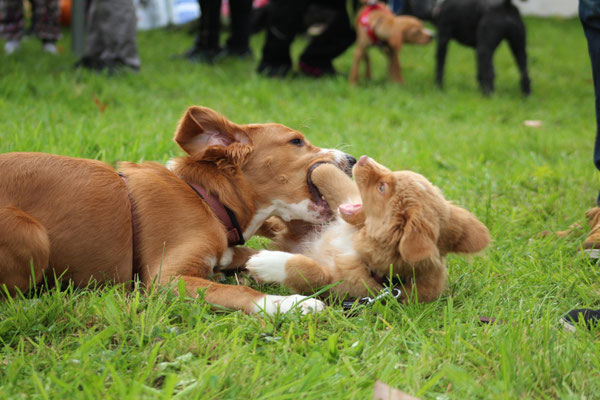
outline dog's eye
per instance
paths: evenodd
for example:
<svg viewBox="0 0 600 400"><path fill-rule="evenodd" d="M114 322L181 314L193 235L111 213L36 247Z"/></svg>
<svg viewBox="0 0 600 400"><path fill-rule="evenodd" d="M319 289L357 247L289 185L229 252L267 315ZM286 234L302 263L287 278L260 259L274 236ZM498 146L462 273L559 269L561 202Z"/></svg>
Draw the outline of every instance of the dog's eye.
<svg viewBox="0 0 600 400"><path fill-rule="evenodd" d="M289 143L299 147L303 146L304 144L303 140L299 138L296 138L291 140L290 139Z"/></svg>
<svg viewBox="0 0 600 400"><path fill-rule="evenodd" d="M385 184L381 182L382 183L379 183L378 191L381 193L384 193L385 191Z"/></svg>

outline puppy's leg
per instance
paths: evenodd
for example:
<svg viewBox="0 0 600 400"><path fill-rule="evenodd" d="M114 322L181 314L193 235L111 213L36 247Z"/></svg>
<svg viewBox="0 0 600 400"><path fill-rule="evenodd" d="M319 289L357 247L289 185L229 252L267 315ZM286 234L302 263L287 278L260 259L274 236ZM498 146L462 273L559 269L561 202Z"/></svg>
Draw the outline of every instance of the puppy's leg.
<svg viewBox="0 0 600 400"><path fill-rule="evenodd" d="M332 279L331 275L327 269L321 266L313 260L303 255L287 253L276 251L262 251L250 259L247 264L247 268L256 279L263 282L279 283L297 292L304 293L312 293L318 288L331 283Z"/></svg>
<svg viewBox="0 0 600 400"><path fill-rule="evenodd" d="M313 182L325 199L332 210L336 210L340 204L347 202L354 202L361 203L360 194L354 181L338 168L331 164L320 164L312 173L311 178Z"/></svg>
<svg viewBox="0 0 600 400"><path fill-rule="evenodd" d="M363 56L365 63L365 76L366 80L371 80L372 78L372 74L370 58L368 51L365 50L364 52L364 56Z"/></svg>
<svg viewBox="0 0 600 400"><path fill-rule="evenodd" d="M399 60L399 49L391 46L389 57L389 70L391 79L397 83L402 84L403 82L402 72Z"/></svg>
<svg viewBox="0 0 600 400"><path fill-rule="evenodd" d="M361 59L363 59L366 51L366 47L364 46L357 40L354 52L353 62L349 78L349 84L357 84L359 76L359 66Z"/></svg>
<svg viewBox="0 0 600 400"><path fill-rule="evenodd" d="M50 251L50 241L46 229L33 217L19 209L14 207L0 207L0 287L5 285L12 296L17 290L24 292L40 281L44 270L48 268ZM5 293L1 289L0 293Z"/></svg>
<svg viewBox="0 0 600 400"><path fill-rule="evenodd" d="M287 312L296 309L300 310L303 314L319 312L325 308L325 304L318 300L299 295L283 296L265 294L245 286L238 286L221 284L201 278L189 276L182 276L188 291L195 295L199 289L204 291L204 298L208 303L227 308L237 310L241 310L249 314L254 314L263 312L269 315L275 314L279 312Z"/></svg>
<svg viewBox="0 0 600 400"><path fill-rule="evenodd" d="M510 48L514 57L520 72L521 76L520 84L522 93L527 96L531 93L531 84L528 72L527 65L526 42L526 36L524 24L519 19L519 29L512 29L508 31L507 36Z"/></svg>

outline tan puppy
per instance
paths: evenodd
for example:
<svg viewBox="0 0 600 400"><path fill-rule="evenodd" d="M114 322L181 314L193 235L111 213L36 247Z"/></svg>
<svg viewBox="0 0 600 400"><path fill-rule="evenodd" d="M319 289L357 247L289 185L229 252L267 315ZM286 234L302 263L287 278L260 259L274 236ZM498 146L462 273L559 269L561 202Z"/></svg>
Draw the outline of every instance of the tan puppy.
<svg viewBox="0 0 600 400"><path fill-rule="evenodd" d="M28 290L32 281L39 282L43 275L53 273L83 286L93 279L98 282L130 282L137 275L145 285L156 279L161 285L180 278L185 281L188 291L195 296L198 289L205 289L205 298L210 303L251 313L264 309L267 313L290 310L305 297L266 295L247 287L218 284L207 279L215 272L242 267L254 250L233 246L223 222L203 198L211 195L228 208L237 224L238 239L248 240L269 216L278 216L284 220L299 219L315 224L328 221L333 214L325 201L313 194L317 191L306 181L309 167L319 161L331 162L349 171L355 160L350 156L336 150L321 149L310 144L300 132L278 124L237 125L209 108L190 107L180 121L174 139L188 155L170 161L170 169L155 163L122 163L119 168L123 179L110 166L98 161L35 153L11 153L0 155L0 287L6 285L9 293ZM301 304L303 311L322 309L322 302L311 299ZM201 198L191 186L206 190Z"/></svg>
<svg viewBox="0 0 600 400"><path fill-rule="evenodd" d="M330 290L338 296L362 297L380 291L393 265L393 275L403 281L402 300L406 301L414 295L421 302L436 300L444 289L447 276L445 257L448 252L473 253L482 250L490 240L487 228L465 209L456 206L445 200L440 191L421 175L408 171L393 172L363 155L353 169L362 204L352 203L339 205L340 216L321 231L306 235L297 248L299 254L265 250L251 257L246 268L260 281L280 283L298 292L310 293L323 286L337 282L342 282ZM332 168L320 167L314 171L312 179L332 206L347 199L356 199L356 193L351 180ZM289 242L283 241L284 246L290 249ZM341 189L343 181L348 189Z"/></svg>
<svg viewBox="0 0 600 400"><path fill-rule="evenodd" d="M367 49L373 45L381 45L382 49L388 58L389 77L397 83L403 83L402 72L398 57L404 43L425 44L430 43L433 37L432 32L425 28L420 20L411 16L395 16L383 2L377 4L364 6L359 11L356 23L356 30L357 36L352 67L350 72L349 83L354 84L358 83L360 61L364 60L366 65L365 78L371 80L371 66Z"/></svg>

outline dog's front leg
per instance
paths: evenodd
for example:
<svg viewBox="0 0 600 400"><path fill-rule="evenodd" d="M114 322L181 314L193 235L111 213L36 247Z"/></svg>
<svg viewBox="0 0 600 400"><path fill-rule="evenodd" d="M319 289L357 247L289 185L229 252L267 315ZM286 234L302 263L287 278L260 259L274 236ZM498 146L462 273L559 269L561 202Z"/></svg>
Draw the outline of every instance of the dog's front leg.
<svg viewBox="0 0 600 400"><path fill-rule="evenodd" d="M328 270L310 258L299 254L294 254L277 251L261 251L256 255L251 257L247 264L247 268L256 279L263 282L279 283L297 292L304 293L314 293L318 288L326 285L332 283L332 277Z"/></svg>
<svg viewBox="0 0 600 400"><path fill-rule="evenodd" d="M270 315L280 312L287 312L296 309L300 310L304 314L322 311L325 307L324 303L318 300L299 295L283 296L265 294L245 286L221 284L201 278L189 276L181 276L185 283L187 291L195 296L199 290L203 291L204 298L207 302L219 307L236 310L241 310L248 314L264 313Z"/></svg>
<svg viewBox="0 0 600 400"><path fill-rule="evenodd" d="M389 52L389 73L392 80L402 85L403 81L402 72L399 60L399 49L394 47L390 47Z"/></svg>
<svg viewBox="0 0 600 400"><path fill-rule="evenodd" d="M349 84L357 84L359 76L359 68L360 62L364 57L364 53L366 52L366 48L359 43L357 43L354 52L353 62L349 78Z"/></svg>

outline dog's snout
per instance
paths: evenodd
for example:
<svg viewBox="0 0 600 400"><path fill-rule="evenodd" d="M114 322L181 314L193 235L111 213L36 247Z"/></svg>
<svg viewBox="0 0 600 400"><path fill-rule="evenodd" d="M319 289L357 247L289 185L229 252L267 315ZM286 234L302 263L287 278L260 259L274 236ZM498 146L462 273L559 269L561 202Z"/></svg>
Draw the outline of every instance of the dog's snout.
<svg viewBox="0 0 600 400"><path fill-rule="evenodd" d="M355 165L357 161L356 158L351 155L347 154L345 156L346 163L347 163L349 168L351 168Z"/></svg>

